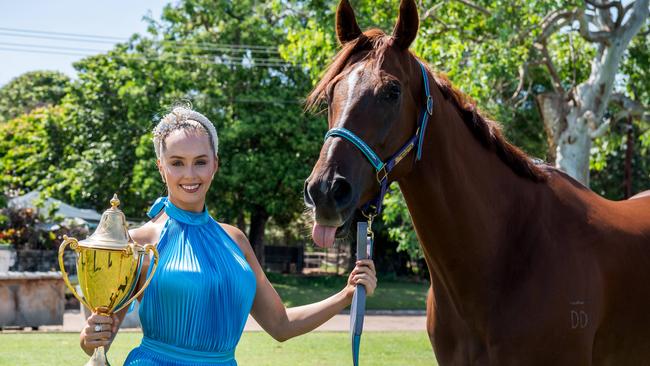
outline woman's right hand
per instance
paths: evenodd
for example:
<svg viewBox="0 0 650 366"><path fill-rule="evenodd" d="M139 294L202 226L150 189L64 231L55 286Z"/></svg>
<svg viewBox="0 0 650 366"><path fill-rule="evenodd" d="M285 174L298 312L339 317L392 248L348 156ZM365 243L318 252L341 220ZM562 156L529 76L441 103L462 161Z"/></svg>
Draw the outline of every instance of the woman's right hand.
<svg viewBox="0 0 650 366"><path fill-rule="evenodd" d="M86 324L80 335L80 343L83 350L91 356L95 348L102 347L106 347L111 343L113 336L117 331L119 321L116 313L109 317L94 312L87 320Z"/></svg>

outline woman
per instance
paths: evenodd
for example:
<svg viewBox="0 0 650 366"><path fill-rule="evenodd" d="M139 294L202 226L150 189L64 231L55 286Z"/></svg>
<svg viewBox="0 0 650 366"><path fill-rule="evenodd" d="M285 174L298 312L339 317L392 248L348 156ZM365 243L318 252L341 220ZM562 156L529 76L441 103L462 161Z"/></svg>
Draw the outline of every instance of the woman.
<svg viewBox="0 0 650 366"><path fill-rule="evenodd" d="M236 365L234 353L249 313L275 340L282 341L309 332L325 322L350 304L356 283L364 285L371 295L377 285L373 261L367 260L358 262L349 276L347 284L339 293L317 303L287 309L263 272L245 235L235 227L217 222L209 216L205 203L206 194L218 168L218 137L213 125L203 114L179 106L163 118L154 130L154 145L157 157L157 165L170 196L158 199L149 211L150 221L142 227L130 231L132 238L138 243L156 243L160 256L158 268L150 284L139 299L143 338L141 345L130 352L124 365L192 365L209 364ZM109 347L127 311L124 310L110 317L92 314L81 334L81 348L90 355L99 346ZM149 267L147 257L137 287L142 286Z"/></svg>

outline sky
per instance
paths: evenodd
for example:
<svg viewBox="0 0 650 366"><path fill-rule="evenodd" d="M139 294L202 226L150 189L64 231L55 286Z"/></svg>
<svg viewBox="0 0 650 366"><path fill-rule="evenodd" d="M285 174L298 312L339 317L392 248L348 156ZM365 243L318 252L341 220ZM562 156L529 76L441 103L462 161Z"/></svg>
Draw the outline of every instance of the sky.
<svg viewBox="0 0 650 366"><path fill-rule="evenodd" d="M172 0L43 0L0 0L0 87L24 72L39 70L57 70L74 78L75 72L72 66L73 62L82 59L84 54L93 54L109 49L120 39L126 39L135 33L146 33L147 23L142 19L146 15L150 15L155 19L159 19L164 5ZM52 33L63 33L75 35L90 35L112 38L102 38L71 36Z"/></svg>

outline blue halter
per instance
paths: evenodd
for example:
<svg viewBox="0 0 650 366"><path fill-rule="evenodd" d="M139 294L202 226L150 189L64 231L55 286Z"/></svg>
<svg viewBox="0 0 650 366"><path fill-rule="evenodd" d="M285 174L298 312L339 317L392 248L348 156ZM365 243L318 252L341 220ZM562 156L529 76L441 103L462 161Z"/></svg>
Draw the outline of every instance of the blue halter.
<svg viewBox="0 0 650 366"><path fill-rule="evenodd" d="M416 160L421 160L423 141L428 121L428 117L432 115L433 107L433 101L430 92L428 76L425 66L418 61L421 69L424 83L426 102L422 108L418 120L418 127L414 136L409 139L398 151L385 162L375 153L373 149L354 133L349 130L342 127L333 128L326 133L325 137L325 141L331 137L340 137L349 141L361 151L376 171L376 178L380 186L380 191L379 195L364 205L363 209L364 213L370 208L374 206L375 214L380 214L382 210L382 203L388 187L388 175L393 169L413 148L417 148Z"/></svg>

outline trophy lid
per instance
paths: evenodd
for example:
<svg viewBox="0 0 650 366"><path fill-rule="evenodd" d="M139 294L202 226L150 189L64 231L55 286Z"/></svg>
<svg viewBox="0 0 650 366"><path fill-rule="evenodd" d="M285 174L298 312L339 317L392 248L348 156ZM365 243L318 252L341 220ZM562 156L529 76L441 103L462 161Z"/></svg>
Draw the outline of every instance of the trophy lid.
<svg viewBox="0 0 650 366"><path fill-rule="evenodd" d="M79 241L79 245L84 247L104 249L115 250L124 250L133 240L129 235L125 216L122 211L118 208L120 202L115 193L110 202L112 207L108 209L103 213L98 226L93 234L86 239Z"/></svg>

